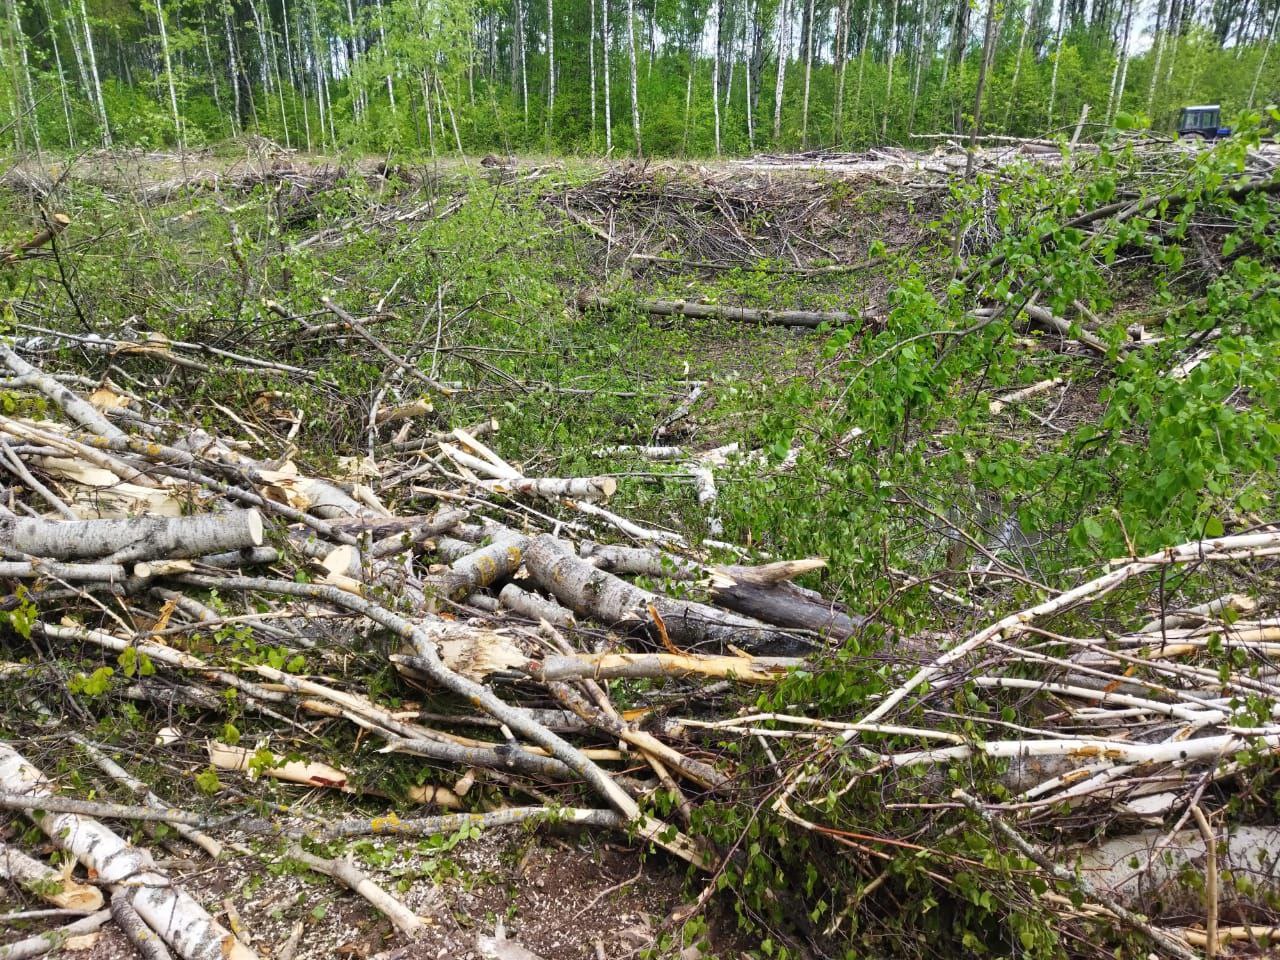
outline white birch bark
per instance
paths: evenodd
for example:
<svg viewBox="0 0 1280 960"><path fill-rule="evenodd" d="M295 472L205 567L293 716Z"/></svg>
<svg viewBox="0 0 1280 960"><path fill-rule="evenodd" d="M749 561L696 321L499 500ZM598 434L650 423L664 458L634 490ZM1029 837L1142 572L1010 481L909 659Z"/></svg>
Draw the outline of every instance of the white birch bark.
<svg viewBox="0 0 1280 960"><path fill-rule="evenodd" d="M549 146L554 119L556 88L554 17L553 0L547 0L547 40L548 62L548 91L547 114L547 135Z"/></svg>
<svg viewBox="0 0 1280 960"><path fill-rule="evenodd" d="M29 856L17 848L0 841L0 878L10 881L58 908L79 910L88 913L100 910L104 902L101 892L95 887L79 883L43 862Z"/></svg>
<svg viewBox="0 0 1280 960"><path fill-rule="evenodd" d="M1054 47L1054 62L1051 76L1050 93L1048 107L1047 126L1052 131L1061 54L1065 5L1066 0L1059 0L1059 5Z"/></svg>
<svg viewBox="0 0 1280 960"><path fill-rule="evenodd" d="M590 95L590 129L591 141L594 145L597 125L597 82L595 50L596 46L596 0L588 0L589 8L589 28L588 43L589 65Z"/></svg>
<svg viewBox="0 0 1280 960"><path fill-rule="evenodd" d="M897 29L899 9L899 0L893 0L892 9L892 19L888 34L887 69L884 109L882 114L881 135L882 139L886 138L890 112L893 102L893 83L894 67L897 54Z"/></svg>
<svg viewBox="0 0 1280 960"><path fill-rule="evenodd" d="M131 845L96 820L74 814L32 813L31 818L58 846L73 853L87 868L96 871L99 880L109 885L133 890L132 903L139 914L184 960L256 960L257 955L211 917L202 906L155 869L147 853ZM53 797L52 784L8 743L0 742L0 783L5 790L36 797Z"/></svg>
<svg viewBox="0 0 1280 960"><path fill-rule="evenodd" d="M161 0L154 0L157 18L161 49L169 97L171 113L177 145L180 153L184 150L184 138L173 71L172 62L164 11Z"/></svg>
<svg viewBox="0 0 1280 960"><path fill-rule="evenodd" d="M600 0L602 19L602 55L603 103L606 146L606 154L610 154L613 148L612 131L610 59L610 44L611 40L609 14L609 6L610 0Z"/></svg>
<svg viewBox="0 0 1280 960"><path fill-rule="evenodd" d="M259 546L263 543L263 521L256 508L177 518L145 517L116 520L55 521L36 518L1 518L0 525L4 540L13 550L29 556L62 560L113 558L108 562L157 558L177 559Z"/></svg>
<svg viewBox="0 0 1280 960"><path fill-rule="evenodd" d="M721 0L713 0L713 11L714 21L712 33L713 37L712 101L713 105L715 153L718 157L721 153L721 121L719 93L720 58Z"/></svg>
<svg viewBox="0 0 1280 960"><path fill-rule="evenodd" d="M775 143L780 139L783 101L784 95L786 65L789 57L791 40L790 25L790 0L781 0L778 15L777 68L774 100L773 139Z"/></svg>
<svg viewBox="0 0 1280 960"><path fill-rule="evenodd" d="M808 0L807 27L805 41L805 56L804 83L802 101L802 144L806 149L808 145L808 123L811 81L813 54L813 35L815 14L814 5L814 0Z"/></svg>
<svg viewBox="0 0 1280 960"><path fill-rule="evenodd" d="M1023 11L1023 18L1013 75L1011 79L1009 94L1002 126L1006 133L1008 132L1020 74L1025 46L1033 12L1032 5L1028 5L1027 9Z"/></svg>
<svg viewBox="0 0 1280 960"><path fill-rule="evenodd" d="M109 120L106 111L97 64L96 55L86 8L84 0L80 0L80 11L86 50L90 69L90 74L92 81L93 99L96 107L101 128L102 142L103 146L109 148L112 143Z"/></svg>
<svg viewBox="0 0 1280 960"><path fill-rule="evenodd" d="M638 100L638 84L636 54L635 27L635 0L628 0L627 6L628 16L628 54L630 83L632 122L635 147L637 155L643 155L643 150L641 132L641 121Z"/></svg>
<svg viewBox="0 0 1280 960"><path fill-rule="evenodd" d="M1258 86L1267 62L1274 40L1277 29L1277 24L1280 24L1280 5L1278 5L1266 37L1263 53L1253 79L1247 104L1247 108L1253 108Z"/></svg>

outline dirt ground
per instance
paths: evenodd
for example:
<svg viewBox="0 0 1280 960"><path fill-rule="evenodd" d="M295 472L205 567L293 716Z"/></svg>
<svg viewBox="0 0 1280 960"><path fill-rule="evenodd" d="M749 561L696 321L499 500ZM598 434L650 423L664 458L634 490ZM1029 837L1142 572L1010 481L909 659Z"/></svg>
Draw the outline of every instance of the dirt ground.
<svg viewBox="0 0 1280 960"><path fill-rule="evenodd" d="M673 909L690 899L681 870L657 858L643 859L636 851L589 834L546 835L503 828L461 843L446 853L424 851L425 845L410 839L379 841L376 854L366 853L362 867L431 925L424 941L408 946L387 921L358 897L324 878L287 871L269 860L239 857L213 865L207 858L165 862L172 875L226 926L229 902L260 957L277 957L298 920L305 925L294 960L329 958L419 960L484 958L477 938L493 936L500 917L508 939L545 960L588 960L638 957L654 946L656 934ZM131 960L142 956L113 923L108 923L89 947L65 954L87 960ZM718 944L716 950L687 952L688 957L739 956L743 945ZM17 902L4 891L0 913L39 908L39 902ZM35 922L8 935L48 929ZM681 956L677 953L644 953L648 956Z"/></svg>

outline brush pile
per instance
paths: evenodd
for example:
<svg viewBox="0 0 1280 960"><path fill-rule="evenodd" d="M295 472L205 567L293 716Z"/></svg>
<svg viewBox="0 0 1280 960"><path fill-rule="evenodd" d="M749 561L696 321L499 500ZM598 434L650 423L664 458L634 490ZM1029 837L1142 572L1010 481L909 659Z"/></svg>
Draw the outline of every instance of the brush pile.
<svg viewBox="0 0 1280 960"><path fill-rule="evenodd" d="M604 505L617 486L613 477L526 477L478 438L491 424L398 443L421 467L349 457L330 478L311 475L285 456L267 460L244 438L213 435L107 381L85 396L4 346L5 390L18 409L0 418L0 456L10 479L0 511L6 640L5 685L21 692L42 757L53 742L98 764L105 775L96 797L118 791L132 806L63 795L18 740L0 745L0 805L27 812L55 845L71 852L149 928L185 958L246 955L246 948L179 888L155 876L143 852L103 825L102 819L165 821L206 850L221 850L226 830L296 839L391 831L418 835L457 828L459 817L320 822L281 810L269 821L251 807L228 815L179 809L118 765L84 728L68 733L43 695L101 691L114 675L130 682L120 693L163 715L180 703L216 714L230 702L276 733L256 750L210 739L208 768L360 793L367 792L332 758L286 758L309 741L309 722L342 718L386 752L413 756L454 775L412 791L409 799L451 812L472 806L467 794L478 784L535 804L478 813L478 822L500 824L542 819L586 823L636 835L703 869L714 866L715 854L682 833L699 798L729 793L735 772L665 716L673 703L692 715L712 710L732 685L770 683L854 630L860 621L790 580L822 564L812 561L751 566L710 564L703 546L619 516ZM374 652L393 663L405 693L416 688L429 706L395 709L369 694L369 679L345 674L343 664ZM289 857L348 883L412 937L422 923L352 866L323 862L298 847ZM648 704L625 710L610 699L609 680L637 681ZM644 801L657 790L677 799L673 823L655 820ZM68 878L50 889L54 902L98 892ZM378 492L433 509L407 516L387 509ZM385 411L384 425L411 423L427 406ZM645 582L679 582L680 597L650 590ZM85 669L63 677L57 664L80 657ZM426 474L452 478L447 487L422 486Z"/></svg>

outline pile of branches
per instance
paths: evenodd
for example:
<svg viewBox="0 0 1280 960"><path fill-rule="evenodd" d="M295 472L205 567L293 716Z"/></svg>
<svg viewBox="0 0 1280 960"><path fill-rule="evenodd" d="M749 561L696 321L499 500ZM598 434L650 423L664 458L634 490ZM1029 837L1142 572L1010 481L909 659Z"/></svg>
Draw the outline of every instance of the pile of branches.
<svg viewBox="0 0 1280 960"><path fill-rule="evenodd" d="M719 721L716 729L744 733L767 721L778 721L772 735L817 740L808 765L791 773L774 809L793 823L865 853L869 850L817 814L826 797L863 791L888 813L888 844L931 838L940 846L974 819L1051 885L1036 909L1058 913L1063 928L1099 921L1130 928L1163 956L1191 958L1236 944L1246 951L1280 941L1280 829L1272 825L1269 777L1280 740L1280 689L1274 658L1280 651L1280 608L1273 588L1280 554L1280 527L1272 525L1114 561L1095 578L985 625L909 675L855 722L812 721L800 716L751 716ZM1253 584L1250 593L1212 591L1231 584ZM889 859L871 882L878 887L893 870ZM1134 622L1130 611L1146 607L1150 619Z"/></svg>
<svg viewBox="0 0 1280 960"><path fill-rule="evenodd" d="M7 718L10 739L0 744L0 806L21 811L58 847L80 859L97 886L63 875L11 843L0 855L0 873L84 918L34 938L22 950L48 950L108 919L99 886L110 892L115 918L139 945L160 939L182 957L251 956L253 952L106 821L166 822L207 852L219 852L232 834L293 840L288 858L344 882L385 914L407 938L420 936L424 922L349 862L318 857L298 843L370 833L421 835L449 831L466 822L496 825L542 820L586 824L643 839L702 869L713 869L719 854L687 834L695 802L732 793L736 773L714 747L692 739L671 709L705 717L733 686L771 683L858 627L855 618L790 580L820 565L814 561L757 566L713 565L678 534L637 524L603 505L616 488L612 477L526 477L468 430L437 437L429 454L446 463L447 489L416 486L438 463L396 480L436 507L426 514L393 514L368 481L380 472L368 458L351 458L342 476L313 477L287 458L257 459L248 441L195 429L182 415L105 383L86 397L6 346L0 351L11 375L0 383L21 410L0 417L0 460L11 481L0 501L0 574L9 658L0 671L30 719ZM67 692L105 660L131 680L123 694L165 715L178 703L215 714L226 709L226 694L279 738L274 748L211 743L206 761L214 768L359 793L357 778L337 764L283 758L304 717L341 719L383 749L455 771L448 783L420 788L411 799L457 812L477 781L525 803L475 814L326 821L285 810L205 814L158 795L68 716L84 711ZM337 676L353 651L371 649L389 657L405 686L422 689L435 705L409 715L373 698L361 676ZM57 769L40 769L27 747L38 743L47 757L52 742L98 765L103 777L93 799L60 790ZM230 662L215 646L229 627L332 671L304 675L263 662ZM609 680L654 681L648 707L624 710L610 699ZM672 823L656 820L646 799L660 790L676 799ZM654 592L627 577L682 581L682 597ZM79 681L63 671L79 657L86 666Z"/></svg>
<svg viewBox="0 0 1280 960"><path fill-rule="evenodd" d="M561 214L607 243L615 264L633 269L659 266L709 269L755 268L762 261L774 261L790 272L819 274L833 266L848 270L852 253L865 251L867 242L833 186L810 178L662 167L654 169L635 163L614 166L595 179L543 200L549 212ZM894 240L897 233L918 241L913 219L891 208L882 212L874 236Z"/></svg>

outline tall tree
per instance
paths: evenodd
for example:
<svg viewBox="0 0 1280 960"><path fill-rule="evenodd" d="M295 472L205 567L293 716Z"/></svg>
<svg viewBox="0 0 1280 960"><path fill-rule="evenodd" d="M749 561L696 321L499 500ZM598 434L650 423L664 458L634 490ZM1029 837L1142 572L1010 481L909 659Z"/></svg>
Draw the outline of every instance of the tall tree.
<svg viewBox="0 0 1280 960"><path fill-rule="evenodd" d="M643 155L639 101L635 31L635 0L628 0L627 6L628 14L628 54L630 77L631 109L635 148L637 155Z"/></svg>

